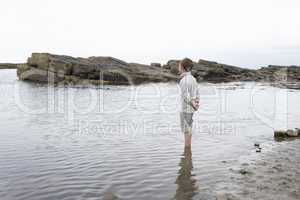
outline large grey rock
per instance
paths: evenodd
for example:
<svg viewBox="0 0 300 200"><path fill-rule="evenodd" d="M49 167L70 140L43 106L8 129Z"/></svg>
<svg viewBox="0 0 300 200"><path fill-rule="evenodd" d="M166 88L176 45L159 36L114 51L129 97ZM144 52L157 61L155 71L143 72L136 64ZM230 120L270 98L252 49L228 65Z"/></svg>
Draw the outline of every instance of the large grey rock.
<svg viewBox="0 0 300 200"><path fill-rule="evenodd" d="M45 70L48 70L49 66L49 62L50 62L51 55L47 53L32 53L31 57L27 59L29 60L27 62L30 66Z"/></svg>
<svg viewBox="0 0 300 200"><path fill-rule="evenodd" d="M78 58L67 56L57 55L46 53L33 53L26 64L20 66L17 71L17 74L21 80L25 80L48 83L52 82L56 83L61 82L65 83L69 81L72 83L81 83L81 81L99 84L138 84L148 82L160 82L175 81L179 78L169 72L157 67L132 63L127 63L118 59L110 57L100 57Z"/></svg>
<svg viewBox="0 0 300 200"><path fill-rule="evenodd" d="M59 80L63 80L63 78L59 79L57 75L56 74L52 72L39 69L32 69L29 71L27 71L21 74L20 79L23 80L31 80L37 82L42 82L55 83L59 81Z"/></svg>

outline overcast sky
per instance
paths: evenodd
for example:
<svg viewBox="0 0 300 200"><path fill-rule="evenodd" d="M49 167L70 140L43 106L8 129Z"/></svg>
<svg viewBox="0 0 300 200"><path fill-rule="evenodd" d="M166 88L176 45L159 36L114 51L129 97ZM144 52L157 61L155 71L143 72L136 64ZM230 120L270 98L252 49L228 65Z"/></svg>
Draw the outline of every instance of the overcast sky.
<svg viewBox="0 0 300 200"><path fill-rule="evenodd" d="M129 62L138 62L142 63L159 62L163 63L170 59L177 59L188 57L197 60L201 58L244 67L254 68L270 64L290 65L295 64L300 65L300 0L179 0L61 0L1 0L0 25L0 62L24 62L31 52L46 52L84 57L93 56L113 56Z"/></svg>

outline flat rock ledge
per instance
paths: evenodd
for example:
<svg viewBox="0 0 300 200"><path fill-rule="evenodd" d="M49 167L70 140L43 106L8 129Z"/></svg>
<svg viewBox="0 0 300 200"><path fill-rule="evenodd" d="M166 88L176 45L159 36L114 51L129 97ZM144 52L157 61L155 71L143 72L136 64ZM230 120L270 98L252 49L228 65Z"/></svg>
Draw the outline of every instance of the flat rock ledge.
<svg viewBox="0 0 300 200"><path fill-rule="evenodd" d="M118 59L110 57L100 57L78 58L67 56L57 55L46 53L33 53L26 63L18 66L17 74L20 80L24 80L43 83L83 84L94 84L96 85L101 84L124 85L132 85L150 82L164 82L177 81L179 76L172 74L167 70L155 66L151 66L133 63L127 63Z"/></svg>

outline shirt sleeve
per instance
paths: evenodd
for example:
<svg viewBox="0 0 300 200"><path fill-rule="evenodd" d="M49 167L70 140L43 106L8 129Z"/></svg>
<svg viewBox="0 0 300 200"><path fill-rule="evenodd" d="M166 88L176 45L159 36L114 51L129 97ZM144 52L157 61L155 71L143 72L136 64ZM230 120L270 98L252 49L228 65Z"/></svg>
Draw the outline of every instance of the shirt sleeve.
<svg viewBox="0 0 300 200"><path fill-rule="evenodd" d="M187 79L182 79L180 83L181 92L181 96L182 100L186 103L189 103L190 101L189 89L188 84L186 80Z"/></svg>
<svg viewBox="0 0 300 200"><path fill-rule="evenodd" d="M190 93L191 99L191 100L198 99L199 99L199 95L198 86L197 82L193 82L193 84L191 84L190 92L191 94Z"/></svg>

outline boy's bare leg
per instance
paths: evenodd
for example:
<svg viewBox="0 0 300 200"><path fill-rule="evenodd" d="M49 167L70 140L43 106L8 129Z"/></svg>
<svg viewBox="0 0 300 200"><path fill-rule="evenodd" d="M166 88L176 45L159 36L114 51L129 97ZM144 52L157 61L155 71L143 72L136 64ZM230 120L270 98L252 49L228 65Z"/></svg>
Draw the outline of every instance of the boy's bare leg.
<svg viewBox="0 0 300 200"><path fill-rule="evenodd" d="M188 132L188 133L183 134L185 135L185 147L191 147L192 134Z"/></svg>

